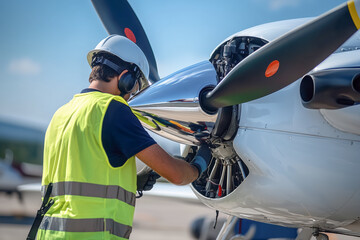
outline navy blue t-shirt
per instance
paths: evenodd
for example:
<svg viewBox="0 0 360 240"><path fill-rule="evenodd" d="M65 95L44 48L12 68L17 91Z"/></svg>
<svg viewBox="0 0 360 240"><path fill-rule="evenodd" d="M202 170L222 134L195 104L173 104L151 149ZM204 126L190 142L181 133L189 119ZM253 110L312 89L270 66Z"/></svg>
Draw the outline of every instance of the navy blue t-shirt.
<svg viewBox="0 0 360 240"><path fill-rule="evenodd" d="M104 149L108 157L111 166L116 167L120 167L131 157L150 146L156 143L154 139L145 131L140 122L128 106L115 100L112 100L109 105L104 117L102 129L102 141ZM84 93L98 90L87 88L80 93Z"/></svg>

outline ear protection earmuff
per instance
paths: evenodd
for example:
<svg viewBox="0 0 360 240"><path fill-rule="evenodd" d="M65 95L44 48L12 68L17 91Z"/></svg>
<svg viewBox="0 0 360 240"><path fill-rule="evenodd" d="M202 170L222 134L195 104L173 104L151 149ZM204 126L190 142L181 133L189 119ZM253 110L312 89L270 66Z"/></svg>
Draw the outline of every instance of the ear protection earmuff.
<svg viewBox="0 0 360 240"><path fill-rule="evenodd" d="M137 80L139 79L141 74L139 69L136 65L132 64L129 64L131 65L127 68L128 72L124 73L120 78L118 82L118 89L120 90L121 94L121 96L123 96L129 93L133 90L135 86L137 81L138 81L140 85L140 81Z"/></svg>
<svg viewBox="0 0 360 240"><path fill-rule="evenodd" d="M103 56L98 56L94 55L92 60L91 67L94 67L95 65L102 64L106 65L114 70L119 74L120 74L125 70L129 70L121 76L118 82L118 88L121 92L120 96L123 96L129 93L133 90L135 86L137 81L140 83L141 72L139 68L134 64L129 64L126 66L121 67L109 60L104 58ZM141 87L140 85L139 88Z"/></svg>

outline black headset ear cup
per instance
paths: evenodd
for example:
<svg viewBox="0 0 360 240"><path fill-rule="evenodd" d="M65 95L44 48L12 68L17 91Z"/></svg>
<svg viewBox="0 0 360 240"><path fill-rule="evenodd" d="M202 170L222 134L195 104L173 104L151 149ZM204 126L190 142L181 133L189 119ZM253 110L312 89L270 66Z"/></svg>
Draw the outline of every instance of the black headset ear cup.
<svg viewBox="0 0 360 240"><path fill-rule="evenodd" d="M131 91L134 87L136 83L136 78L129 72L125 72L121 77L118 82L118 87L120 91L122 96L123 96Z"/></svg>

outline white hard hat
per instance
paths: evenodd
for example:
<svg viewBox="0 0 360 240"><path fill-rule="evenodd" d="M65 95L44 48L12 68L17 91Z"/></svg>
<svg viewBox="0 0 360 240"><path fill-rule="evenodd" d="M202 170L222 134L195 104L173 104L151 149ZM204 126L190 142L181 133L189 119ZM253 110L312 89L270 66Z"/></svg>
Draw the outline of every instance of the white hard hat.
<svg viewBox="0 0 360 240"><path fill-rule="evenodd" d="M90 51L87 56L87 60L90 66L92 61L93 55L100 52L106 52L114 55L126 62L132 63L138 66L142 73L146 79L143 79L146 81L145 85L150 85L148 84L149 72L149 65L146 57L142 50L133 42L127 38L119 35L110 35L101 41L95 48L95 49Z"/></svg>

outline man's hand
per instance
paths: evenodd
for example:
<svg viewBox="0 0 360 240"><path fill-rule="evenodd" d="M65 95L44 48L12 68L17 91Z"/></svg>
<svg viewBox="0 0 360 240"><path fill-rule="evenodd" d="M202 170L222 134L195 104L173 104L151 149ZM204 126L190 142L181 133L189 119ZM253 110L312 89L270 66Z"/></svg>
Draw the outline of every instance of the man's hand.
<svg viewBox="0 0 360 240"><path fill-rule="evenodd" d="M140 172L137 176L137 191L148 191L152 189L154 184L156 183L156 179L157 179L161 176L156 173L153 170L149 172Z"/></svg>
<svg viewBox="0 0 360 240"><path fill-rule="evenodd" d="M204 145L201 145L196 154L192 162L190 163L193 165L198 169L199 173L199 177L207 168L212 158L212 154L210 149L207 145L203 144Z"/></svg>

